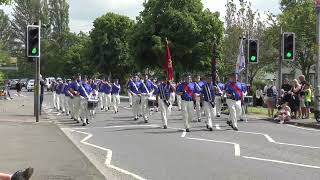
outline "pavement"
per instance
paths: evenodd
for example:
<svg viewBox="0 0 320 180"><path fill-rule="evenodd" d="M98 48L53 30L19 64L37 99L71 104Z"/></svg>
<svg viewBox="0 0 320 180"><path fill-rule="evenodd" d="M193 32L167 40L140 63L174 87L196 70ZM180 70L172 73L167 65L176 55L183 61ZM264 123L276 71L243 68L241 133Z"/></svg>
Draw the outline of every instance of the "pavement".
<svg viewBox="0 0 320 180"><path fill-rule="evenodd" d="M13 95L14 99L10 101L6 100L0 100L0 141L2 145L0 147L0 172L8 173L12 173L18 170L31 166L35 169L34 174L31 179L38 180L99 180L106 179L102 174L75 145L71 142L54 122L54 120L50 119L45 114L41 116L40 123L35 123L35 118L33 115L33 93L23 92L24 97L20 97L14 96L14 90L10 93Z"/></svg>
<svg viewBox="0 0 320 180"><path fill-rule="evenodd" d="M181 112L174 110L169 119L169 129L163 129L160 113L151 112L149 124L145 124L143 120L134 121L131 110L126 102L122 102L118 114L98 110L94 121L89 125L84 127L62 114L54 111L50 101L46 101L45 106L50 119L54 119L55 122L70 139L105 176L115 175L112 179L152 179L156 180L171 179L177 180L182 179L187 180L202 179L237 180L242 179L246 180L293 179L303 179L318 180L320 176L320 130L295 126L288 124L281 124L265 121L261 117L249 116L248 122L239 123L239 131L234 131L226 125L227 116L223 116L214 120L214 132L206 130L204 122L191 122L191 133L185 132Z"/></svg>

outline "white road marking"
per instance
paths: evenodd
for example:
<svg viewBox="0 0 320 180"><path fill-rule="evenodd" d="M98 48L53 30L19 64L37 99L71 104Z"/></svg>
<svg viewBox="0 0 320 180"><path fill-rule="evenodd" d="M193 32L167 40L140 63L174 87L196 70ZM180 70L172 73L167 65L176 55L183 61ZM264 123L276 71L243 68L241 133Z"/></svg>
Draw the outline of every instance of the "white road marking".
<svg viewBox="0 0 320 180"><path fill-rule="evenodd" d="M56 115L59 116L63 114L59 113Z"/></svg>
<svg viewBox="0 0 320 180"><path fill-rule="evenodd" d="M132 108L128 107L122 107L125 109L132 110Z"/></svg>
<svg viewBox="0 0 320 180"><path fill-rule="evenodd" d="M186 139L194 140L203 141L212 142L219 143L230 144L234 146L234 153L236 157L239 157L240 155L240 145L236 143L233 142L221 141L206 139L196 138L192 138L186 137Z"/></svg>
<svg viewBox="0 0 320 180"><path fill-rule="evenodd" d="M252 134L259 135L263 135L269 142L274 143L275 143L275 140L274 140L267 134L255 132L240 131L236 131L239 133Z"/></svg>
<svg viewBox="0 0 320 180"><path fill-rule="evenodd" d="M320 169L320 167L318 166L309 165L297 163L283 161L268 159L259 158L246 156L242 156L243 158L256 160L263 161L278 163L282 164L291 165L303 167L310 168Z"/></svg>
<svg viewBox="0 0 320 180"><path fill-rule="evenodd" d="M181 135L182 139L183 138L186 136L187 132L185 131L183 131Z"/></svg>
<svg viewBox="0 0 320 180"><path fill-rule="evenodd" d="M93 144L86 142L88 140L93 136L92 134L80 131L72 130L70 131L75 132L87 135L85 138L80 141L82 143L89 146L102 150L107 152L106 159L104 164L108 167L116 170L120 172L128 175L131 176L136 179L142 180L146 180L146 179L133 173L126 170L125 170L113 165L111 165L112 155L112 150L106 148Z"/></svg>
<svg viewBox="0 0 320 180"><path fill-rule="evenodd" d="M288 143L278 142L274 140L267 134L254 132L238 131L239 133L254 134L258 135L262 135L271 143L272 143L280 145L284 145L291 146L300 147L314 149L320 149L320 147L312 146L302 145L296 144L292 144Z"/></svg>
<svg viewBox="0 0 320 180"><path fill-rule="evenodd" d="M220 130L221 129L219 124L215 124L216 129Z"/></svg>
<svg viewBox="0 0 320 180"><path fill-rule="evenodd" d="M120 128L125 128L140 127L160 127L160 126L155 124L152 124L148 125L125 125L113 126L97 127L80 128L71 128L69 129L80 130L95 129L105 129Z"/></svg>
<svg viewBox="0 0 320 180"><path fill-rule="evenodd" d="M316 129L308 128L300 127L292 125L287 125L287 126L296 128L305 130L312 131L320 132L320 130Z"/></svg>

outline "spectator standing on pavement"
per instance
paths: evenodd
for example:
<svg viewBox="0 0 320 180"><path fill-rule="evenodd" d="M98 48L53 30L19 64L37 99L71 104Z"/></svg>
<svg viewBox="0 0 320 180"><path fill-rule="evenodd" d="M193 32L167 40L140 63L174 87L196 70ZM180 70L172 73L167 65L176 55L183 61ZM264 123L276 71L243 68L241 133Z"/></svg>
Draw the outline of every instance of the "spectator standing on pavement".
<svg viewBox="0 0 320 180"><path fill-rule="evenodd" d="M291 96L291 94L287 93L292 89L292 85L289 84L289 81L287 77L285 80L284 78L284 82L281 87L281 88L283 91L284 92L281 96L281 97L284 103L285 102L290 102Z"/></svg>
<svg viewBox="0 0 320 180"><path fill-rule="evenodd" d="M263 91L259 86L256 91L256 106L260 107L263 106L263 97L264 99Z"/></svg>
<svg viewBox="0 0 320 180"><path fill-rule="evenodd" d="M300 97L301 86L295 78L293 81L293 86L291 90L290 89L290 93L292 96L290 104L292 106L290 107L292 112L293 112L293 118L300 118L301 114L300 105L300 101L299 97Z"/></svg>
<svg viewBox="0 0 320 180"><path fill-rule="evenodd" d="M305 98L305 88L304 88L307 83L306 79L305 81L305 77L306 76L303 75L299 76L300 86L301 84L301 89L299 98L300 102L301 118L304 119L306 115L307 107L306 109Z"/></svg>
<svg viewBox="0 0 320 180"><path fill-rule="evenodd" d="M43 100L44 98L44 94L45 82L42 77L42 75L40 75L40 115L41 113Z"/></svg>
<svg viewBox="0 0 320 180"><path fill-rule="evenodd" d="M274 104L275 98L277 91L276 87L273 85L273 81L271 79L268 84L264 88L264 95L265 93L264 99L266 106L267 104L268 111L268 115L269 117L273 117L274 111Z"/></svg>
<svg viewBox="0 0 320 180"><path fill-rule="evenodd" d="M6 99L9 100L13 99L10 94L10 81L8 80L6 80L5 85Z"/></svg>
<svg viewBox="0 0 320 180"><path fill-rule="evenodd" d="M305 83L304 90L304 94L305 100L306 110L305 114L306 113L304 118L307 119L309 119L310 109L312 98L312 94L310 86L311 85L307 83L306 85Z"/></svg>
<svg viewBox="0 0 320 180"><path fill-rule="evenodd" d="M21 93L22 85L20 81L19 80L16 84L17 95L20 96L21 96Z"/></svg>

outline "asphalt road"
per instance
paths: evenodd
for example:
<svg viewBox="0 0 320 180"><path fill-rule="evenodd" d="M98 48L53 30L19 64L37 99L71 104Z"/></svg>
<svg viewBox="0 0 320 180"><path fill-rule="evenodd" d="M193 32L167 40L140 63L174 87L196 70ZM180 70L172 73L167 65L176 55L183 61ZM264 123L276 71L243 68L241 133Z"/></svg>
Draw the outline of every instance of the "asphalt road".
<svg viewBox="0 0 320 180"><path fill-rule="evenodd" d="M320 131L273 123L261 120L251 119L246 123L239 123L239 132L234 131L226 125L226 116L214 120L214 131L210 132L205 127L205 123L191 122L191 133L184 132L181 112L175 110L169 118L169 129L162 129L161 113L153 113L148 124L144 124L143 120L133 121L131 110L126 103L122 103L119 113L97 111L96 119L90 125L83 127L51 108L49 95L45 101L46 111L59 120L55 121L73 142L86 154L101 171L110 169L124 175L120 179L187 180L201 179L237 180L241 179L248 180L300 179L316 180L320 179Z"/></svg>

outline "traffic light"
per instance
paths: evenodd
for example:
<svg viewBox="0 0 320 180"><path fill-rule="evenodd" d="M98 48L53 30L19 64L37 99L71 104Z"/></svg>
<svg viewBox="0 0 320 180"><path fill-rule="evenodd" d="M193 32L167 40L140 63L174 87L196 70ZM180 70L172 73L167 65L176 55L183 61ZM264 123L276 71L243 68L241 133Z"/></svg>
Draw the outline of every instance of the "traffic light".
<svg viewBox="0 0 320 180"><path fill-rule="evenodd" d="M27 57L40 57L40 27L36 25L28 25L27 28Z"/></svg>
<svg viewBox="0 0 320 180"><path fill-rule="evenodd" d="M283 33L283 50L282 48L283 58L285 60L294 60L295 56L295 34L291 32L287 32Z"/></svg>
<svg viewBox="0 0 320 180"><path fill-rule="evenodd" d="M258 63L259 51L259 41L256 39L249 39L248 44L248 59L249 63Z"/></svg>

